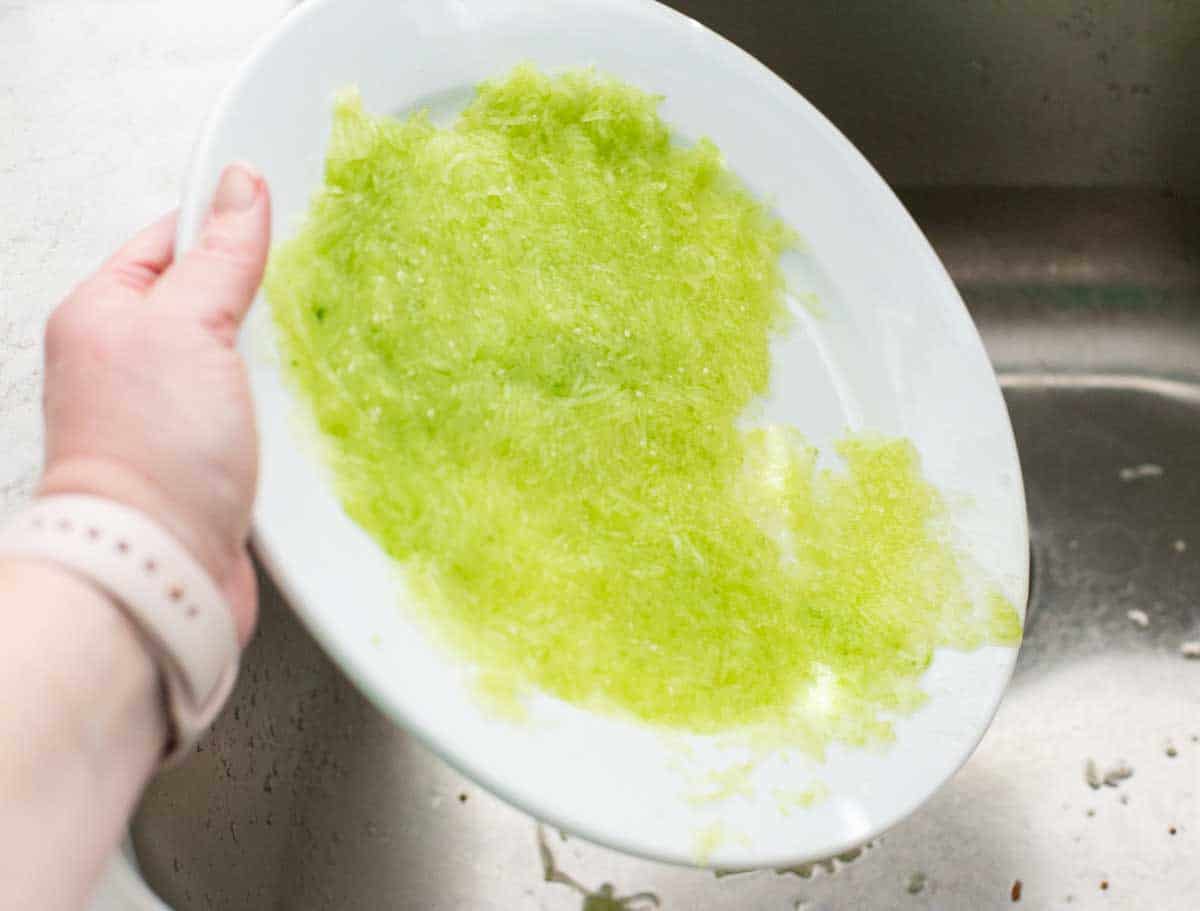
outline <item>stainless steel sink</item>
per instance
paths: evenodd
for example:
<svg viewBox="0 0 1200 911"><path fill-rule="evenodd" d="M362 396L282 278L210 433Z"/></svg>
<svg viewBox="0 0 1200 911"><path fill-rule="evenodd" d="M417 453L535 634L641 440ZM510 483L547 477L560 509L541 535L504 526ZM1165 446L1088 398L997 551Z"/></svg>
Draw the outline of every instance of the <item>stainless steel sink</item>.
<svg viewBox="0 0 1200 911"><path fill-rule="evenodd" d="M1115 103L1112 112L1094 111L1093 70L1124 86L1149 84L1148 103L1181 113L1194 108L1197 54L1178 50L1200 37L1200 18L1176 5L929 3L907 20L884 21L860 4L789 3L723 4L700 1L675 5L709 18L779 68L808 94L907 187L902 197L938 249L972 309L1003 382L1022 454L1032 527L1033 588L1026 637L1013 684L993 727L968 765L934 800L855 859L792 872L761 871L721 876L637 860L547 831L466 781L376 713L322 654L263 577L263 619L232 703L191 763L154 782L135 821L135 843L148 881L178 909L581 909L611 911L622 905L600 891L607 882L617 897L652 892L664 909L897 909L1056 908L1191 909L1200 905L1200 661L1183 657L1182 643L1200 638L1200 206L1186 194L1200 167L1199 118L1173 125ZM1039 80L1053 75L1060 115L1113 130L1108 151L1074 134L1053 132ZM813 68L836 57L822 36L859 60L852 87L813 76ZM969 36L979 65L954 82L947 68L966 53L945 36ZM899 122L896 105L908 105L913 133L888 151L885 126ZM1013 131L988 133L988 101L996 102ZM581 887L546 880L546 859ZM953 140L956 117L970 125L965 148ZM935 79L904 69L923 54ZM1058 136L1041 154L1024 144ZM964 177L993 187L951 186ZM1145 41L1170 32L1159 48Z"/></svg>

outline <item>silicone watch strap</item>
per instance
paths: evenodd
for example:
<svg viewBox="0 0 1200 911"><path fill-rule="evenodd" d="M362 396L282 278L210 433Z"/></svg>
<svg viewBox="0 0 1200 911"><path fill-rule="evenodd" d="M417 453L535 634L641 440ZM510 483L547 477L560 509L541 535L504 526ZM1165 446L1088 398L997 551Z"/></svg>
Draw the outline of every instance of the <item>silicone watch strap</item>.
<svg viewBox="0 0 1200 911"><path fill-rule="evenodd" d="M220 711L236 679L239 650L231 610L211 578L187 550L157 524L136 510L98 497L62 495L37 499L0 530L0 554L45 560L67 567L104 590L126 611L151 646L163 680L172 737L164 762L170 765L184 757Z"/></svg>

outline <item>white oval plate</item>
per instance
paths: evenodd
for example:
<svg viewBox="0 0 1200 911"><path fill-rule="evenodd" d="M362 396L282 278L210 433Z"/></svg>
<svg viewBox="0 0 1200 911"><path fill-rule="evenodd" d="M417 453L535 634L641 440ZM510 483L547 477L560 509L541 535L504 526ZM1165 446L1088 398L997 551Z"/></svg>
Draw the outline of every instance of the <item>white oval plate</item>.
<svg viewBox="0 0 1200 911"><path fill-rule="evenodd" d="M777 345L768 419L793 423L818 445L860 426L910 437L922 453L926 473L944 492L970 497L958 524L967 553L1023 609L1027 590L1027 529L1019 464L1005 406L976 331L940 262L890 190L845 138L795 91L742 51L680 14L645 0L311 0L285 19L244 65L203 130L188 183L179 233L180 250L189 245L223 164L237 158L261 167L273 189L276 239L290 235L319 185L335 92L358 84L369 110L400 114L426 105L444 117L469 100L473 86L527 60L549 69L589 64L665 97L661 114L683 137L711 136L744 181L805 237L809 249L786 263L793 292L816 291L829 316L815 322L800 311L801 327ZM704 773L733 767L740 757L702 738L663 738L643 727L593 715L546 698L536 702L529 725L490 718L464 683L464 672L405 618L395 569L367 535L346 517L296 424L295 409L264 336L265 304L258 302L243 338L260 422L263 473L254 526L260 555L317 639L370 699L456 767L520 808L586 838L657 859L732 868L790 864L827 856L865 842L914 810L962 764L984 734L1015 662L1016 649L986 648L971 654L940 652L923 681L932 698L921 712L897 722L897 743L883 753L835 748L824 765L777 753L753 768L743 792L715 802L695 799L713 786ZM799 793L819 781L830 795L809 809L784 812L776 792Z"/></svg>

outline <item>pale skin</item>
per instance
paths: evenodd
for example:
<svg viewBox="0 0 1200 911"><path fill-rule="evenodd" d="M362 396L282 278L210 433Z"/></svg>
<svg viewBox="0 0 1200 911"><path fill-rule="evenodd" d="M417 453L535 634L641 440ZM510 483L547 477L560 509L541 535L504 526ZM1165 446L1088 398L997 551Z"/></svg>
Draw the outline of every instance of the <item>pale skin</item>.
<svg viewBox="0 0 1200 911"><path fill-rule="evenodd" d="M44 404L46 431L45 469L38 494L81 493L108 498L143 511L184 544L226 593L243 646L253 630L256 614L256 585L246 546L257 473L257 439L244 365L232 343L258 287L269 247L270 201L265 181L247 165L233 165L225 171L195 247L179 258L174 257L175 216L165 217L133 238L59 305L47 326ZM0 611L6 618L0 643L0 793L0 908L78 909L85 906L99 872L116 846L139 795L161 759L169 734L156 665L118 604L82 577L49 562L0 560Z"/></svg>

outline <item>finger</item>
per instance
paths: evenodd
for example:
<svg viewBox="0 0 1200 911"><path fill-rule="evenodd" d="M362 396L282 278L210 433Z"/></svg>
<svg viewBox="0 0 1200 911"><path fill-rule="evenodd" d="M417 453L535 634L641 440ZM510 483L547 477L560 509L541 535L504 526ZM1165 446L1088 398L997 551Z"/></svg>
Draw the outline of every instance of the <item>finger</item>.
<svg viewBox="0 0 1200 911"><path fill-rule="evenodd" d="M142 230L117 250L84 284L90 290L130 297L140 297L148 291L172 262L177 213L170 212Z"/></svg>
<svg viewBox="0 0 1200 911"><path fill-rule="evenodd" d="M194 246L175 261L152 290L151 299L157 305L196 317L228 343L232 343L237 330L257 291L268 254L270 234L270 201L265 181L255 170L244 164L233 164L226 168L218 185L210 210Z"/></svg>

